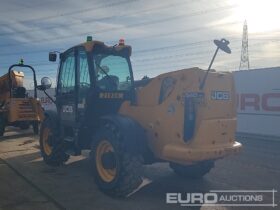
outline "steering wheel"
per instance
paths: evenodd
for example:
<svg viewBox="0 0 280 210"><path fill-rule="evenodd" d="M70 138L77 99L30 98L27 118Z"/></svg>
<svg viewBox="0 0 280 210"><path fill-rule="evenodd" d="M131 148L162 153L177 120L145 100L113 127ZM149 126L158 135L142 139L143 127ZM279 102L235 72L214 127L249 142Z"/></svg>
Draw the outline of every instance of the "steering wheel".
<svg viewBox="0 0 280 210"><path fill-rule="evenodd" d="M103 87L104 90L112 91L116 91L118 88L119 82L119 78L116 76L111 75L107 77L106 76L102 78L102 79L98 81L98 85L99 87Z"/></svg>
<svg viewBox="0 0 280 210"><path fill-rule="evenodd" d="M90 86L91 85L85 82L80 82L80 87L85 87L89 88Z"/></svg>

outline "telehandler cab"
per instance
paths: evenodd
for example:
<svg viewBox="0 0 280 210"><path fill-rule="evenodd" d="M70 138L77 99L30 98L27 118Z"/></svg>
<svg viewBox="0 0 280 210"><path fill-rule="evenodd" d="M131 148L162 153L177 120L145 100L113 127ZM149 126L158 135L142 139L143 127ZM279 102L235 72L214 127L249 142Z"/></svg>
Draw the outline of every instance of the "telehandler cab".
<svg viewBox="0 0 280 210"><path fill-rule="evenodd" d="M232 73L216 72L210 71L212 64L219 49L229 53L228 40L214 40L217 47L215 54L207 71L196 68L185 69L162 74L154 78L135 81L130 60L131 46L125 45L122 39L118 45L110 47L101 42L89 40L85 43L73 47L60 54L60 64L58 76L55 103L58 111L46 111L44 120L41 125L40 140L41 153L45 162L50 165L57 166L67 161L70 155L80 155L82 149L91 149L90 158L96 184L103 192L115 196L125 196L131 193L142 183L141 170L142 165L162 161L169 162L174 172L182 176L196 178L201 177L210 171L214 166L214 161L231 154L237 153L241 148L241 144L235 141L236 116L234 96L235 97L233 77ZM41 90L45 90L51 86L51 80L45 76L42 80ZM49 53L49 61L56 61L57 53Z"/></svg>
<svg viewBox="0 0 280 210"><path fill-rule="evenodd" d="M10 66L7 74L3 75L0 79L0 136L4 135L6 125L7 126L12 126L19 127L22 129L28 129L32 124L34 133L38 134L38 130L39 122L43 119L44 113L40 101L37 100L37 89L36 91L37 84L36 77L36 73L33 67L28 65L24 65L23 60L21 60L19 64L15 64ZM33 77L34 95L30 96L26 93L26 89L23 85L24 73L21 71L17 71L13 68L27 68L32 71Z"/></svg>

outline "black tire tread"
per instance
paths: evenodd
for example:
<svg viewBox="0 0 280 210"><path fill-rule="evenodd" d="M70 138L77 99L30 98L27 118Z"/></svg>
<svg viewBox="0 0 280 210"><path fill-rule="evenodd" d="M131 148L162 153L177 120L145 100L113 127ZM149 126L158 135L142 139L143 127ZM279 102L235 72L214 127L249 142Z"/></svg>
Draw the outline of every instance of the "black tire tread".
<svg viewBox="0 0 280 210"><path fill-rule="evenodd" d="M2 137L4 135L5 131L5 125L6 123L4 118L1 114L0 117L0 137Z"/></svg>
<svg viewBox="0 0 280 210"><path fill-rule="evenodd" d="M121 168L119 175L118 180L113 188L109 189L103 186L102 182L100 182L100 178L95 165L95 150L98 144L98 133L95 137L92 143L92 151L90 155L93 167L93 170L96 183L100 189L102 191L105 193L115 197L125 197L139 187L143 181L141 175L142 163L143 161L141 155L131 154L125 151L125 147L124 143L121 139L122 135L118 130L113 124L108 124L98 132L101 136L103 132L111 132L113 137L112 141L114 141L115 146L119 151L115 151L120 159Z"/></svg>
<svg viewBox="0 0 280 210"><path fill-rule="evenodd" d="M32 125L34 134L37 135L39 134L39 123L40 122L36 121L35 122L34 121Z"/></svg>
<svg viewBox="0 0 280 210"><path fill-rule="evenodd" d="M42 138L43 132L46 127L49 127L52 131L54 136L58 136L58 133L56 123L51 121L51 120L47 115L46 117L42 123L41 122L40 135L40 146L41 154L45 163L51 166L59 166L61 165L68 160L70 156L65 153L64 150L63 144L61 142L57 142L56 146L55 144L52 153L49 155L47 155L44 151L43 147Z"/></svg>

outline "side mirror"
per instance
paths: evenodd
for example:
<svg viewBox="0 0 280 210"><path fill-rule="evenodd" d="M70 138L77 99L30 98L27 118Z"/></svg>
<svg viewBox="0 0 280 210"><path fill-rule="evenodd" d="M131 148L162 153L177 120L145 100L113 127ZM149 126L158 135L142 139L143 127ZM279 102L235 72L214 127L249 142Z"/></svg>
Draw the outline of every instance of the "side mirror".
<svg viewBox="0 0 280 210"><path fill-rule="evenodd" d="M56 61L57 57L57 56L56 52L49 52L49 61L54 62Z"/></svg>
<svg viewBox="0 0 280 210"><path fill-rule="evenodd" d="M52 82L50 78L48 77L43 77L41 80L41 86L40 84L37 88L40 90L44 90L43 91L47 89L51 88Z"/></svg>

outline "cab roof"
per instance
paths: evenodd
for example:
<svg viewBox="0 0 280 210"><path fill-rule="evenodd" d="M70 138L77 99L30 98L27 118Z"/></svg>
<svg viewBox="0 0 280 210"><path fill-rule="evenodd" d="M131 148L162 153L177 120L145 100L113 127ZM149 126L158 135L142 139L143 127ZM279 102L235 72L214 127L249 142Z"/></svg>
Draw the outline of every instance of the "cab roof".
<svg viewBox="0 0 280 210"><path fill-rule="evenodd" d="M131 46L127 45L120 45L120 44L112 46L105 45L104 42L93 40L95 41L88 41L80 44L75 47L80 47L80 46L85 48L87 52L99 53L102 52L114 54L121 54L129 56L131 56L132 50Z"/></svg>

